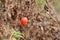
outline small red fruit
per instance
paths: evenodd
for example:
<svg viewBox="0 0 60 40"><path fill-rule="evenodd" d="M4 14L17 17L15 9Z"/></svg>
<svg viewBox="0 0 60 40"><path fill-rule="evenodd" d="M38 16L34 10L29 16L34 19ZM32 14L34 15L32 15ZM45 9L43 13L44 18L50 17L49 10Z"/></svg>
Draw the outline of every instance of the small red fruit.
<svg viewBox="0 0 60 40"><path fill-rule="evenodd" d="M22 17L20 21L22 26L26 26L27 24L28 19L26 17Z"/></svg>

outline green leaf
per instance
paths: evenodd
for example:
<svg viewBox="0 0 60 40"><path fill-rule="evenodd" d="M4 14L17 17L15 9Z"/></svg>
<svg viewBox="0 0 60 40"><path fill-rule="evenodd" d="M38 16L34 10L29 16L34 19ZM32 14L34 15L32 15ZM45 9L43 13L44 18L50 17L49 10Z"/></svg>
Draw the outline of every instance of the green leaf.
<svg viewBox="0 0 60 40"><path fill-rule="evenodd" d="M16 40L16 38L13 38L13 40Z"/></svg>
<svg viewBox="0 0 60 40"><path fill-rule="evenodd" d="M7 38L3 38L3 40L9 40Z"/></svg>
<svg viewBox="0 0 60 40"><path fill-rule="evenodd" d="M24 38L24 34L21 33L16 31L13 31L12 34L13 35L18 38L21 37L19 38Z"/></svg>
<svg viewBox="0 0 60 40"><path fill-rule="evenodd" d="M46 0L35 0L36 2L36 6L38 11L42 11L44 9L45 1Z"/></svg>

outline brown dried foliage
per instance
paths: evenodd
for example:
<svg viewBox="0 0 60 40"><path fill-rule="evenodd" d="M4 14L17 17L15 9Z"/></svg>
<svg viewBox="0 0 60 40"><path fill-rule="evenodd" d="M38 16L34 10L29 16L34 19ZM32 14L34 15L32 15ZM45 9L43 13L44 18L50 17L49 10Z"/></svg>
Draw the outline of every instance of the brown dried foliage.
<svg viewBox="0 0 60 40"><path fill-rule="evenodd" d="M46 2L46 6L45 4L44 11L41 13L39 13L36 8L36 5L35 0L4 0L3 3L1 11L2 9L2 13L0 15L0 40L1 40L5 37L10 38L11 36L10 35L12 34L8 34L11 32L12 28L23 33L23 35L24 33L26 37L25 38L25 39L18 38L17 40L60 40L60 32L57 28L59 24L58 23L58 22L55 10L54 9L51 4L47 1ZM26 27L21 27L19 23L19 19L24 16L28 18L28 23Z"/></svg>

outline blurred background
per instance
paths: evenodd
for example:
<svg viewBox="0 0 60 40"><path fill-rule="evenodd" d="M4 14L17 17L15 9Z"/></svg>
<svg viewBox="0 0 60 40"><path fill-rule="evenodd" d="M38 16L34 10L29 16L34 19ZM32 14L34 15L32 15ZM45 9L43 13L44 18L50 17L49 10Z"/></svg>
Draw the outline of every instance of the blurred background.
<svg viewBox="0 0 60 40"><path fill-rule="evenodd" d="M53 5L57 13L57 16L60 20L60 0L54 0Z"/></svg>

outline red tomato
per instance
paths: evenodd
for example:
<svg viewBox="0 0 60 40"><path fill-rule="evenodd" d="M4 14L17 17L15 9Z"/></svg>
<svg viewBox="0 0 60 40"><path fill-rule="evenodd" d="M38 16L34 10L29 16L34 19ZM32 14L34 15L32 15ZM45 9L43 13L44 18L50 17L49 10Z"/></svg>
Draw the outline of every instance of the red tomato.
<svg viewBox="0 0 60 40"><path fill-rule="evenodd" d="M28 19L26 17L22 17L20 21L22 26L26 26L27 24Z"/></svg>

